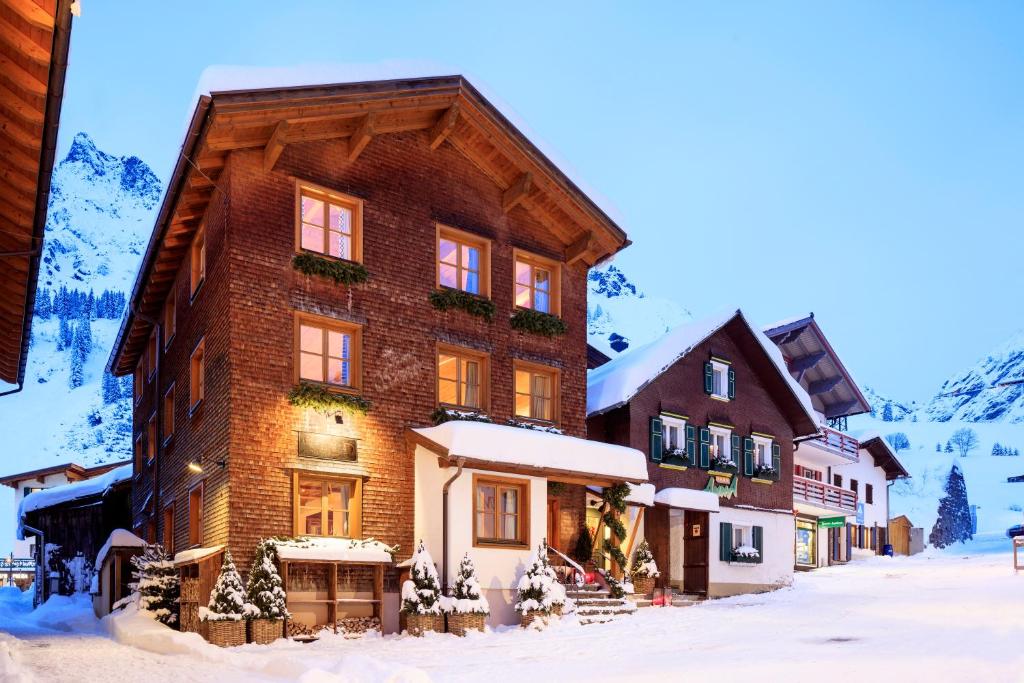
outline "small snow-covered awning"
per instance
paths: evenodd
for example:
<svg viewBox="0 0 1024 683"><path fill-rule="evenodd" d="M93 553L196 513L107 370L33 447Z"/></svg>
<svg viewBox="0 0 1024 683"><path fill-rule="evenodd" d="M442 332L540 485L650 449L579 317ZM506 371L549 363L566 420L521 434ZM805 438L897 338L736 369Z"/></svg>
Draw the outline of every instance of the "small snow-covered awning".
<svg viewBox="0 0 1024 683"><path fill-rule="evenodd" d="M412 443L426 448L446 460L466 458L465 467L546 477L554 480L587 482L601 485L617 482L642 483L648 480L645 457L640 450L563 435L525 428L470 421L453 420L433 427L410 429Z"/></svg>
<svg viewBox="0 0 1024 683"><path fill-rule="evenodd" d="M106 556L112 548L133 547L143 547L147 544L144 540L128 530L119 528L112 531L107 540L98 553L94 567L99 571Z"/></svg>
<svg viewBox="0 0 1024 683"><path fill-rule="evenodd" d="M179 552L174 555L173 561L175 565L182 565L196 563L204 559L211 557L224 550L225 545L217 545L217 546L194 548Z"/></svg>
<svg viewBox="0 0 1024 683"><path fill-rule="evenodd" d="M291 540L274 542L279 559L286 561L373 563L392 564L394 548L374 539L357 540L353 539L308 537L304 537Z"/></svg>
<svg viewBox="0 0 1024 683"><path fill-rule="evenodd" d="M654 497L655 502L675 508L719 513L719 498L716 494L700 490L685 488L666 488L656 493Z"/></svg>

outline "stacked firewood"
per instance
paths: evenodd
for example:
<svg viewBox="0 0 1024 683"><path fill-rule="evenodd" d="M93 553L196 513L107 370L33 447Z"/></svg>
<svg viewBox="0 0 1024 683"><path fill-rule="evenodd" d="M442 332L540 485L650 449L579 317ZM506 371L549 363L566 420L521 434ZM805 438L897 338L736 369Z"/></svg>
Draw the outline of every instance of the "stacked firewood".
<svg viewBox="0 0 1024 683"><path fill-rule="evenodd" d="M286 625L287 635L290 639L297 636L312 636L318 634L325 626L318 625L311 627L293 620L288 620Z"/></svg>
<svg viewBox="0 0 1024 683"><path fill-rule="evenodd" d="M381 630L380 620L376 617L350 617L339 619L336 623L339 633L343 633L347 636L358 636L372 630Z"/></svg>

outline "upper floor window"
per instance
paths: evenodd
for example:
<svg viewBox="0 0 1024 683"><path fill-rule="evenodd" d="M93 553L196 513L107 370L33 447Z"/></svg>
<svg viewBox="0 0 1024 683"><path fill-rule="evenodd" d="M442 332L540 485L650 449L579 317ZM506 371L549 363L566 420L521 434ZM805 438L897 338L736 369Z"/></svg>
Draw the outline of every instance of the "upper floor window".
<svg viewBox="0 0 1024 683"><path fill-rule="evenodd" d="M734 386L735 386L734 372L726 362L714 358L705 364L705 391L714 398L722 400L728 400L733 398L735 394Z"/></svg>
<svg viewBox="0 0 1024 683"><path fill-rule="evenodd" d="M158 347L157 338L157 331L155 327L148 341L145 355L146 359L146 373L147 381L152 380L155 374L157 367L157 351Z"/></svg>
<svg viewBox="0 0 1024 683"><path fill-rule="evenodd" d="M189 491L188 506L188 537L189 545L193 547L201 545L203 541L203 510L204 486L202 482Z"/></svg>
<svg viewBox="0 0 1024 683"><path fill-rule="evenodd" d="M490 297L489 269L490 265L490 241L471 234L445 226L438 226L437 237L437 286L446 287L486 297Z"/></svg>
<svg viewBox="0 0 1024 683"><path fill-rule="evenodd" d="M553 368L516 361L514 370L515 408L515 416L557 423L558 401L558 372Z"/></svg>
<svg viewBox="0 0 1024 683"><path fill-rule="evenodd" d="M517 307L532 309L544 313L560 315L559 265L554 261L516 250L514 272L515 279L514 292L514 302Z"/></svg>
<svg viewBox="0 0 1024 683"><path fill-rule="evenodd" d="M325 318L301 315L296 317L297 353L297 369L298 379L347 388L359 388L359 353L360 330L358 326Z"/></svg>
<svg viewBox="0 0 1024 683"><path fill-rule="evenodd" d="M205 394L205 340L203 339L198 344L192 354L190 360L190 410L194 410L204 398Z"/></svg>
<svg viewBox="0 0 1024 683"><path fill-rule="evenodd" d="M668 415L663 413L659 416L662 421L663 448L666 453L680 453L685 451L686 445L685 440L686 424L686 420L681 418Z"/></svg>
<svg viewBox="0 0 1024 683"><path fill-rule="evenodd" d="M753 434L752 438L754 445L754 462L755 466L772 467L773 463L772 441L773 440Z"/></svg>
<svg viewBox="0 0 1024 683"><path fill-rule="evenodd" d="M165 443L170 439L174 432L175 426L174 404L175 386L173 383L164 394L163 403L163 419L162 423L163 439Z"/></svg>
<svg viewBox="0 0 1024 683"><path fill-rule="evenodd" d="M157 415L155 411L148 421L146 438L147 444L147 464L151 464L155 460L157 452Z"/></svg>
<svg viewBox="0 0 1024 683"><path fill-rule="evenodd" d="M143 378L145 358L145 353L140 360L133 373L133 387L134 403L137 405L141 400L143 393L144 378Z"/></svg>
<svg viewBox="0 0 1024 683"><path fill-rule="evenodd" d="M858 492L859 484L858 480L854 479L850 479L850 490L856 493Z"/></svg>
<svg viewBox="0 0 1024 683"><path fill-rule="evenodd" d="M795 476L810 480L821 482L823 479L823 474L821 471L799 465L794 465L794 472Z"/></svg>
<svg viewBox="0 0 1024 683"><path fill-rule="evenodd" d="M730 430L713 426L708 428L710 429L711 443L711 455L713 459L718 459L728 461L738 466L740 466L735 457L735 449L732 448L732 435Z"/></svg>
<svg viewBox="0 0 1024 683"><path fill-rule="evenodd" d="M298 185L297 236L299 249L351 261L361 261L361 244L362 202L355 198L305 185Z"/></svg>
<svg viewBox="0 0 1024 683"><path fill-rule="evenodd" d="M327 536L353 538L360 536L361 481L357 479L315 477L296 473L295 533L299 535Z"/></svg>
<svg viewBox="0 0 1024 683"><path fill-rule="evenodd" d="M163 327L164 349L167 349L174 337L176 329L176 304L175 300L176 288L172 285L171 293L169 294L165 304L163 315Z"/></svg>
<svg viewBox="0 0 1024 683"><path fill-rule="evenodd" d="M174 506L172 502L164 508L163 532L162 536L164 549L168 554L173 556L174 552Z"/></svg>
<svg viewBox="0 0 1024 683"><path fill-rule="evenodd" d="M200 287L205 280L206 266L205 228L200 228L193 240L190 250L190 294L194 297Z"/></svg>
<svg viewBox="0 0 1024 683"><path fill-rule="evenodd" d="M438 350L437 388L438 402L443 405L476 410L485 410L488 386L488 360L485 354L458 347L443 345Z"/></svg>
<svg viewBox="0 0 1024 683"><path fill-rule="evenodd" d="M866 504L873 504L873 484L865 484L865 493L864 491L865 499Z"/></svg>

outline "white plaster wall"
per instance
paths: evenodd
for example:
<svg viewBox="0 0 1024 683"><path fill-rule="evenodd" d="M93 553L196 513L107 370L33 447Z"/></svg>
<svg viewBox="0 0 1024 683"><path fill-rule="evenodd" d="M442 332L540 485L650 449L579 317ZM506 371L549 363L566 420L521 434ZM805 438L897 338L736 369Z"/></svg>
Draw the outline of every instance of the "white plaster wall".
<svg viewBox="0 0 1024 683"><path fill-rule="evenodd" d="M859 452L859 462L832 468L833 472L843 477L843 486L849 489L850 479L858 479L858 502L865 502L865 510L864 525L868 527L876 525L883 527L887 526L889 515L887 505L887 483L883 469L875 466L874 459L868 451L862 448ZM873 504L867 504L864 491L866 482L873 485ZM856 515L849 515L846 520L851 523L856 523Z"/></svg>
<svg viewBox="0 0 1024 683"><path fill-rule="evenodd" d="M720 513L710 516L710 533L709 552L710 556L709 579L713 593L715 583L788 586L792 581L794 562L794 519L792 515L736 508L722 507ZM742 525L759 526L763 528L763 560L761 564L735 565L719 560L720 526L722 522Z"/></svg>
<svg viewBox="0 0 1024 683"><path fill-rule="evenodd" d="M25 487L36 488L49 488L69 482L65 474L61 473L46 475L41 483L35 478L18 482L15 491L13 513L15 517L15 530L20 520L17 519L18 510L23 499ZM35 537L26 537L24 541L13 539L13 553L15 558L23 558L30 557L30 547Z"/></svg>
<svg viewBox="0 0 1024 683"><path fill-rule="evenodd" d="M449 489L449 542L448 563L451 582L463 555L468 552L476 567L482 588L486 590L492 612L490 622L492 626L518 622L513 608L515 587L531 555L547 533L547 479L542 477L523 477L485 472L466 468ZM474 473L512 479L521 479L530 483L530 510L528 546L524 548L473 548L472 526L473 496L472 482ZM443 570L442 492L444 483L457 471L455 467L439 468L436 455L417 445L415 459L415 511L414 528L417 539L423 539L438 566L439 575Z"/></svg>

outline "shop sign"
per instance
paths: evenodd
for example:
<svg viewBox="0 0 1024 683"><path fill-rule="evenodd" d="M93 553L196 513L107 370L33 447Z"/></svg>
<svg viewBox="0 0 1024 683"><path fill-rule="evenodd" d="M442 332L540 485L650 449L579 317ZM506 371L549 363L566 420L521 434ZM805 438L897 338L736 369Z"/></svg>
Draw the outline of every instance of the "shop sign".
<svg viewBox="0 0 1024 683"><path fill-rule="evenodd" d="M821 528L839 528L845 526L846 521L844 517L831 517L827 518L818 518L818 526Z"/></svg>

